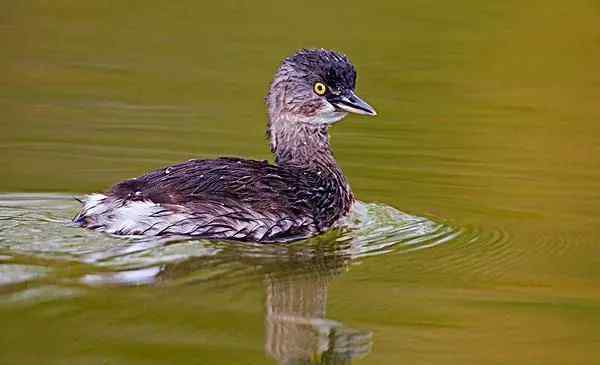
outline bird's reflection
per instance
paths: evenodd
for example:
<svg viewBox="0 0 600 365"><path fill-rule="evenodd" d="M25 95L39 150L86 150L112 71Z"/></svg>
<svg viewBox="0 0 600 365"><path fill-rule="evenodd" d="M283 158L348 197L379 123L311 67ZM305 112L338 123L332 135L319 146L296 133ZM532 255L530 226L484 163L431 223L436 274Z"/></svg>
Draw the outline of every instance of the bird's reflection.
<svg viewBox="0 0 600 365"><path fill-rule="evenodd" d="M338 243L320 239L301 245L260 247L242 246L227 246L217 254L206 257L198 257L181 262L165 265L155 279L169 282L182 280L188 283L197 280L206 280L206 276L196 272L205 272L209 267L211 271L218 272L220 280L226 277L229 284L247 280L249 273L264 278L265 302L266 307L265 322L265 352L280 364L350 364L353 359L367 355L371 348L372 339L370 331L347 328L343 323L326 317L328 286L332 280L347 270L351 257L338 247Z"/></svg>
<svg viewBox="0 0 600 365"><path fill-rule="evenodd" d="M371 332L355 330L346 327L340 322L326 318L327 295L328 287L331 276L317 272L294 277L280 278L268 275L265 281L266 301L266 328L265 349L267 353L281 364L349 364L353 358L365 356L370 350L371 344Z"/></svg>

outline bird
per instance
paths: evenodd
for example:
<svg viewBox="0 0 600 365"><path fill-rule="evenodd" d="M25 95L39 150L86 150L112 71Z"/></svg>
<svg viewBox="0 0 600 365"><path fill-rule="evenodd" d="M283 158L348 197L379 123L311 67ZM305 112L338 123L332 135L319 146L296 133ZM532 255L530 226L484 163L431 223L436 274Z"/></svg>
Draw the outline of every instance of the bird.
<svg viewBox="0 0 600 365"><path fill-rule="evenodd" d="M105 192L88 195L73 222L78 226L115 235L188 236L202 239L264 243L284 243L308 238L325 232L335 227L349 212L355 200L349 184L333 155L329 140L329 128L351 113L368 116L376 116L375 109L355 94L357 71L346 55L334 50L321 49L302 49L283 59L274 76L265 100L268 112L267 135L275 163L231 157L211 159L195 159L158 169L141 176L118 183Z"/></svg>

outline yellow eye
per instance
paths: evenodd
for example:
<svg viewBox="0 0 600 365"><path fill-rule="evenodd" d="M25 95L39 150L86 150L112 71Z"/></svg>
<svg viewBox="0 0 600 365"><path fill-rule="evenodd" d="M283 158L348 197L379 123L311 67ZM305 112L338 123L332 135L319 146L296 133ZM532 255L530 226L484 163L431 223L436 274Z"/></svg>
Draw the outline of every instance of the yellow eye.
<svg viewBox="0 0 600 365"><path fill-rule="evenodd" d="M321 96L325 94L327 89L325 85L324 84L320 82L316 82L314 85L314 92L319 95L321 95Z"/></svg>

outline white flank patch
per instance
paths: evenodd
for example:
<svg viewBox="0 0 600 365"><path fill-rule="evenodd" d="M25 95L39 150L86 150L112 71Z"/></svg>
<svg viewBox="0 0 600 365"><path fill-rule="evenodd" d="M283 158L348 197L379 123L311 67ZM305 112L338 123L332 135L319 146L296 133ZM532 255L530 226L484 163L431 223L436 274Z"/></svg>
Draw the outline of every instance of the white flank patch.
<svg viewBox="0 0 600 365"><path fill-rule="evenodd" d="M112 234L129 235L150 235L173 234L206 236L216 238L252 239L257 240L263 239L265 234L274 235L287 230L294 225L310 226L313 222L307 218L299 222L292 222L277 214L236 211L229 207L218 206L219 210L210 215L196 214L187 211L185 207L172 205L166 206L149 201L128 201L100 194L93 194L88 196L79 215L74 221L82 220L87 227ZM243 219L229 218L229 213L236 213L242 215Z"/></svg>
<svg viewBox="0 0 600 365"><path fill-rule="evenodd" d="M116 234L156 234L173 224L184 220L190 216L186 214L175 212L165 212L165 208L158 204L148 201L124 201L119 199L115 199L102 194L93 194L88 196L80 215L91 221L93 226L98 226L97 229ZM185 229L187 225L184 223L179 227Z"/></svg>

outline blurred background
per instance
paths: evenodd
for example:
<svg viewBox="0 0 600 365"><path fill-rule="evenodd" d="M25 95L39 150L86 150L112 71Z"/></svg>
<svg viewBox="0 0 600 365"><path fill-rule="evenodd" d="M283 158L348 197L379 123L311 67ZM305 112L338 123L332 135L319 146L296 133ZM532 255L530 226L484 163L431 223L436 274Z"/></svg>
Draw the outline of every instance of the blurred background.
<svg viewBox="0 0 600 365"><path fill-rule="evenodd" d="M357 259L327 255L305 260L274 258L253 260L234 254L196 261L179 257L148 285L81 285L70 280L88 269L78 260L57 260L34 254L41 248L51 253L43 228L34 239L0 233L0 307L0 364L153 364L177 362L195 364L347 364L445 363L450 364L600 364L600 41L600 1L370 1L284 3L277 1L168 2L150 1L53 1L5 2L0 17L0 190L8 201L16 193L33 197L42 193L80 195L108 188L112 183L169 164L193 158L229 155L272 160L265 138L266 114L263 99L278 63L299 48L327 47L346 53L358 69L357 93L378 110L377 118L349 117L331 130L334 151L359 200L387 204L410 214L444 222L458 234L434 247ZM28 228L26 221L14 222L14 213L4 213L5 226ZM69 203L60 213L74 214L78 205ZM39 245L18 254L20 245L35 242Z"/></svg>

